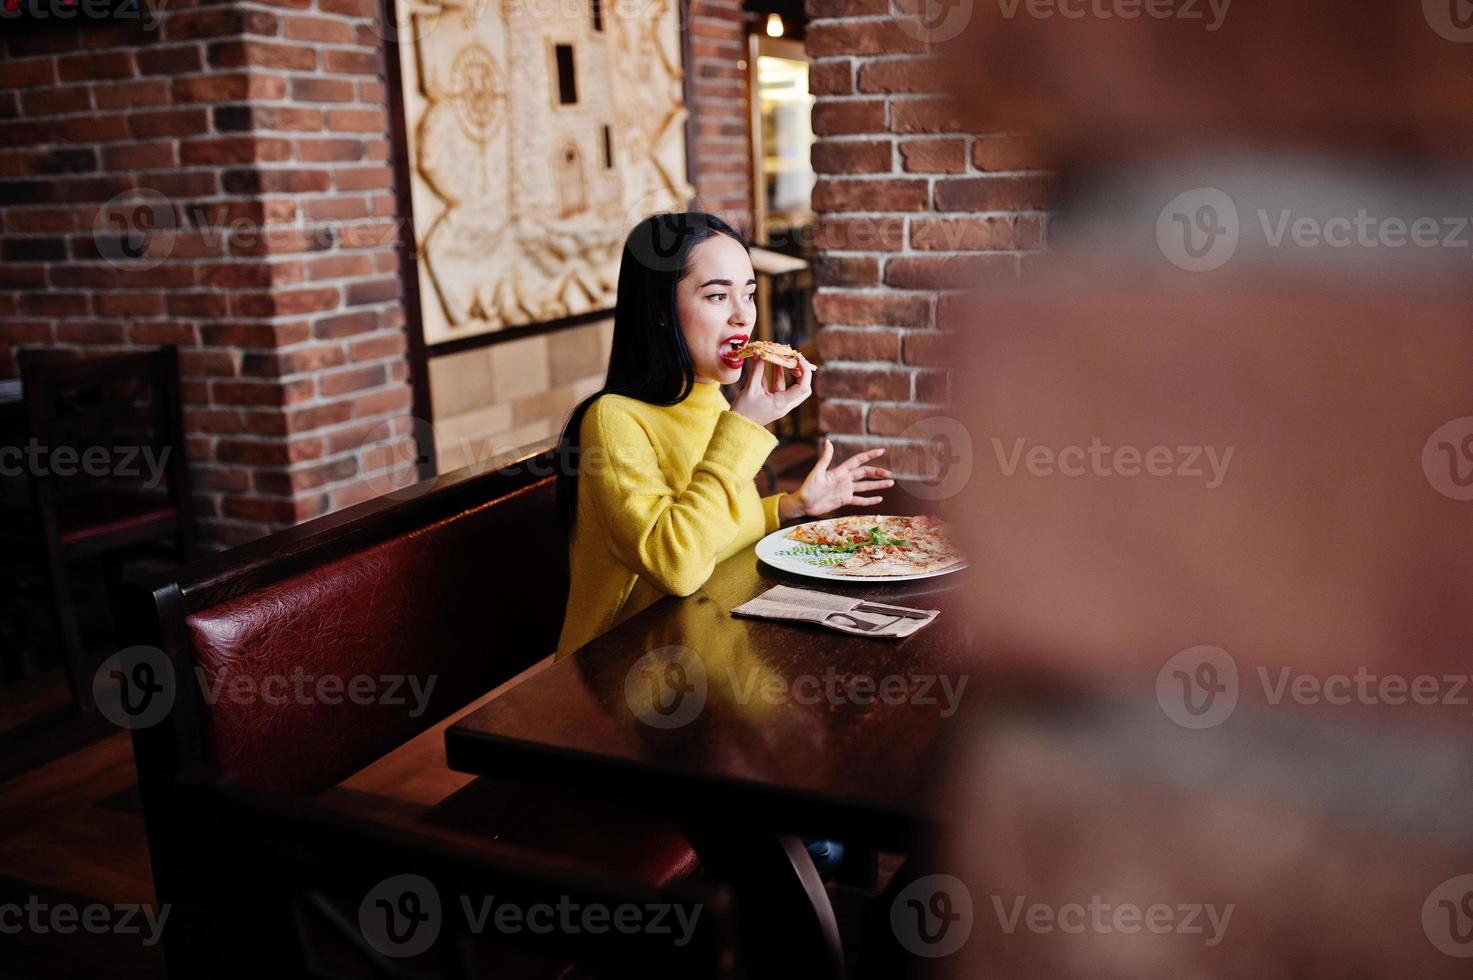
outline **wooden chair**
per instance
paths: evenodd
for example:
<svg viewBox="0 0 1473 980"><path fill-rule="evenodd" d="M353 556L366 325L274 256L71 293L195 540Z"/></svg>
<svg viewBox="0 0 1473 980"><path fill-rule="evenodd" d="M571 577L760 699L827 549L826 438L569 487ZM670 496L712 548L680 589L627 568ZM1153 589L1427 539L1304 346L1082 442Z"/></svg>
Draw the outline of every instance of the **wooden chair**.
<svg viewBox="0 0 1473 980"><path fill-rule="evenodd" d="M0 533L14 545L37 547L45 571L61 657L75 706L83 712L92 708L91 684L67 573L67 563L108 554L147 541L171 537L181 560L189 556L192 546L192 504L180 411L177 348L168 347L150 351L81 359L53 351L25 350L18 355L24 391L26 452L37 446L36 463L28 466L30 514L14 514L0 525Z"/></svg>
<svg viewBox="0 0 1473 980"><path fill-rule="evenodd" d="M728 978L737 975L729 898L722 889L689 880L659 887L622 881L499 842L452 843L417 832L411 827L363 821L301 801L264 795L230 783L190 786L198 821L217 830L216 843L228 864L209 882L216 930L232 953L222 964L226 976L449 978L563 977ZM649 928L616 925L615 911L634 909Z"/></svg>

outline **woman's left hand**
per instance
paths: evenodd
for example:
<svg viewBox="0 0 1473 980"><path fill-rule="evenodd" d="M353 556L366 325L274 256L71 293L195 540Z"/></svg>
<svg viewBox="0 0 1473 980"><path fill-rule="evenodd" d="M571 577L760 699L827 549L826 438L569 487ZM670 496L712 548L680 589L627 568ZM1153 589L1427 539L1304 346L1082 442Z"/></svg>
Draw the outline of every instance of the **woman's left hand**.
<svg viewBox="0 0 1473 980"><path fill-rule="evenodd" d="M833 456L833 443L828 439L815 465L798 490L779 501L789 513L781 515L785 520L802 516L818 517L848 505L871 506L882 502L882 497L860 495L893 486L890 470L865 464L883 454L885 449L873 449L856 454L833 468L828 468Z"/></svg>

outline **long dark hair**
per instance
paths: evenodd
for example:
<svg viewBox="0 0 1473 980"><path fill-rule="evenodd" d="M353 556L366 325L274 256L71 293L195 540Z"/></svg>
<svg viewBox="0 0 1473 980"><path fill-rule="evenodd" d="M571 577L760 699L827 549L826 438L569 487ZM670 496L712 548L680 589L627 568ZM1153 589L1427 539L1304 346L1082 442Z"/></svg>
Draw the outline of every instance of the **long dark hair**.
<svg viewBox="0 0 1473 980"><path fill-rule="evenodd" d="M603 386L574 408L560 438L557 454L557 508L564 527L572 528L576 518L581 423L592 403L605 394L619 394L657 405L673 405L685 399L695 383L693 363L677 318L676 286L687 273L693 248L718 233L749 247L741 235L721 218L704 212L658 213L641 220L627 236L621 257L610 359Z"/></svg>

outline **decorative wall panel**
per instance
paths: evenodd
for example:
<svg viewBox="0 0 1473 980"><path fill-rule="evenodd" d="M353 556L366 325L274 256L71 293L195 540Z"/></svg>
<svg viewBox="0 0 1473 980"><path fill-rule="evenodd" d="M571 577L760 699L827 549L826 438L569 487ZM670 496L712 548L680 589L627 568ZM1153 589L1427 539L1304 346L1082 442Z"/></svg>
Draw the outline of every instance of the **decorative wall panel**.
<svg viewBox="0 0 1473 980"><path fill-rule="evenodd" d="M682 208L694 193L685 180L682 85L675 0L448 0L442 4L397 0L404 62L403 82L425 341L431 344L612 307L623 238L634 221L652 211Z"/></svg>

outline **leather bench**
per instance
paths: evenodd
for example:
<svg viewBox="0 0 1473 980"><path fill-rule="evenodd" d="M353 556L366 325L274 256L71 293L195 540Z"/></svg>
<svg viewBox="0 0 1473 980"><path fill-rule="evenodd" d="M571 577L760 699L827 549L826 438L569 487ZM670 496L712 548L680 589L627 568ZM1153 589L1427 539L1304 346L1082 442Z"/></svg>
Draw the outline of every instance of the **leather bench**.
<svg viewBox="0 0 1473 980"><path fill-rule="evenodd" d="M213 947L201 900L222 844L192 816L178 781L201 770L221 774L253 789L304 797L320 795L406 742L434 746L436 723L552 654L558 636L567 589L566 538L556 519L551 455L543 452L498 468L472 467L361 504L190 565L165 580L127 584L118 595L118 616L136 642L156 647L172 666L177 690L164 721L134 730L134 746L158 900L175 906L166 940L172 976L207 976ZM663 885L695 870L695 853L670 821L572 787L535 789L470 780L444 769L443 750L421 752L415 779L443 787L405 803L429 828L506 840L653 885Z"/></svg>

